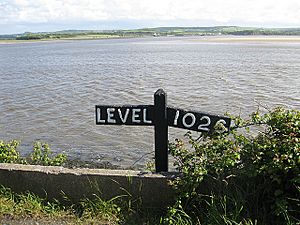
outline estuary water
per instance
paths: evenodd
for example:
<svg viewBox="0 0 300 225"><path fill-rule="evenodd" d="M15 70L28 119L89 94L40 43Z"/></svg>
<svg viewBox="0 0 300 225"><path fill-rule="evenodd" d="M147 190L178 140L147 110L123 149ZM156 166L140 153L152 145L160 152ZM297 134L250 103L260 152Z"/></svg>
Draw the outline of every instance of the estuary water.
<svg viewBox="0 0 300 225"><path fill-rule="evenodd" d="M222 115L226 112L237 115L246 116L258 108L264 110L280 105L293 109L300 109L300 41L229 41L225 38L215 41L199 37L164 37L153 38L39 42L11 44L0 44L0 139L8 140L13 139L21 140L20 150L24 155L31 149L34 141L39 140L48 142L55 153L64 152L71 158L99 162L108 162L123 167L134 165L140 167L153 157L154 135L153 127L103 126L95 126L95 105L153 104L153 93L161 87L168 93L168 105L184 109L189 109ZM170 141L182 136L186 131L170 128L169 137Z"/></svg>

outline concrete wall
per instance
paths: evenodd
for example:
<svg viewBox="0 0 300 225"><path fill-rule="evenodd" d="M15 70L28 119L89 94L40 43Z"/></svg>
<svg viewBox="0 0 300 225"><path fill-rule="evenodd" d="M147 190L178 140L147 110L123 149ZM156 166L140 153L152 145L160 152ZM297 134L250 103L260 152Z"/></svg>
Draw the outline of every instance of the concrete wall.
<svg viewBox="0 0 300 225"><path fill-rule="evenodd" d="M137 171L125 170L88 169L69 169L61 167L13 164L0 163L0 184L10 188L16 192L24 192L28 190L43 197L47 196L48 199L54 199L63 200L62 191L71 201L76 202L85 197L92 197L94 193L106 200L116 196L124 195L131 196L133 200L142 200L142 207L164 207L173 200L174 193L169 185L169 181L175 178L177 174L165 173L149 173Z"/></svg>

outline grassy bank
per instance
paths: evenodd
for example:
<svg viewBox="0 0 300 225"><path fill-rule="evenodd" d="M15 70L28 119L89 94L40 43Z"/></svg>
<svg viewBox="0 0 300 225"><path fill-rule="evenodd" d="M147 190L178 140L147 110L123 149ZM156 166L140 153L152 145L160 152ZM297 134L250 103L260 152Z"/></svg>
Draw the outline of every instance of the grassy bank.
<svg viewBox="0 0 300 225"><path fill-rule="evenodd" d="M31 193L26 193L18 194L14 193L9 189L2 186L0 189L0 222L9 224L13 222L20 222L29 223L33 221L35 222L42 223L73 224L84 223L88 224L93 222L97 223L97 221L101 224L113 224L118 221L119 209L112 203L107 203L100 201L93 203L98 206L98 209L93 209L86 205L83 210L84 201L78 205L73 205L65 206L58 202L49 202L42 198ZM96 216L92 215L92 209L94 212L99 211ZM103 210L105 203L106 205L105 210ZM78 212L80 208L82 212Z"/></svg>
<svg viewBox="0 0 300 225"><path fill-rule="evenodd" d="M83 199L79 202L75 203L71 202L67 197L65 202L52 201L48 201L44 198L42 198L29 192L25 193L14 193L9 189L2 186L0 188L0 223L3 224L108 224L159 224L160 217L158 212L143 211L138 208L138 206L131 205L129 200L124 201L120 195L108 201L104 201L100 197L96 196L92 199Z"/></svg>

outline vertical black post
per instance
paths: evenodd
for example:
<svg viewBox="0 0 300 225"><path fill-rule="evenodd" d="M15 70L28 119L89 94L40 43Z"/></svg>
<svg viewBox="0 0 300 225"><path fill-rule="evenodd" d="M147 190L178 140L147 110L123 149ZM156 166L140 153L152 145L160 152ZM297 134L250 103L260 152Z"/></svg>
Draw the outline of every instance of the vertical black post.
<svg viewBox="0 0 300 225"><path fill-rule="evenodd" d="M156 172L167 172L168 170L168 131L167 110L167 96L165 92L161 89L160 89L155 92L154 97L154 119L155 143L155 164Z"/></svg>

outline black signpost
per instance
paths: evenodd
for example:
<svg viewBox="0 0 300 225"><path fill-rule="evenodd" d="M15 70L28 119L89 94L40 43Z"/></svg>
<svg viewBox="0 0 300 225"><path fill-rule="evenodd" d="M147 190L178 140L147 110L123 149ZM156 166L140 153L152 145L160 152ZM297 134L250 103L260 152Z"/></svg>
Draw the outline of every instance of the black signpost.
<svg viewBox="0 0 300 225"><path fill-rule="evenodd" d="M212 132L217 123L222 123L229 131L231 119L227 117L215 115L199 112L167 107L167 95L161 88L154 93L154 105L125 105L121 106L111 105L95 105L96 113L96 125L120 125L143 126L154 126L155 134L155 164L156 172L164 172L168 171L168 126L197 131L202 132Z"/></svg>
<svg viewBox="0 0 300 225"><path fill-rule="evenodd" d="M154 119L155 125L154 129L155 143L155 166L156 172L167 171L168 171L168 128L167 101L167 97L165 92L161 89L160 89L155 92L154 97Z"/></svg>

